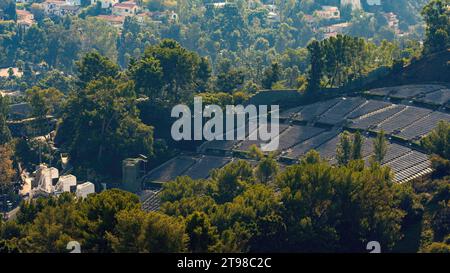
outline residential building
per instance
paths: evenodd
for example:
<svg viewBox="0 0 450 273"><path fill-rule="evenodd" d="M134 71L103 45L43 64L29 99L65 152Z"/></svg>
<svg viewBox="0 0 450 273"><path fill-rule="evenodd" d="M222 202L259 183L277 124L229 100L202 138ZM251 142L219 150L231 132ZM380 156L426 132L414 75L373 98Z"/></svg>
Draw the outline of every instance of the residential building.
<svg viewBox="0 0 450 273"><path fill-rule="evenodd" d="M17 9L16 11L17 17L17 24L25 29L27 29L32 26L35 22L34 17L32 13L26 10L21 10Z"/></svg>
<svg viewBox="0 0 450 273"><path fill-rule="evenodd" d="M165 11L161 12L149 12L148 15L154 22L174 22L178 21L178 14L173 11Z"/></svg>
<svg viewBox="0 0 450 273"><path fill-rule="evenodd" d="M72 189L74 188L76 189L77 184L77 180L76 176L72 175L62 175L64 176L60 176L58 182L55 186L55 191L60 192L73 192Z"/></svg>
<svg viewBox="0 0 450 273"><path fill-rule="evenodd" d="M218 9L225 8L227 6L232 6L237 7L236 3L230 2L219 2L217 3L207 3L204 5L208 8Z"/></svg>
<svg viewBox="0 0 450 273"><path fill-rule="evenodd" d="M126 17L125 16L109 15L99 15L95 17L101 20L107 21L109 23L113 26L120 28L122 27Z"/></svg>
<svg viewBox="0 0 450 273"><path fill-rule="evenodd" d="M0 78L7 78L11 76L18 77L22 77L23 73L19 68L15 67L10 67L12 68L0 68Z"/></svg>
<svg viewBox="0 0 450 273"><path fill-rule="evenodd" d="M89 195L95 193L95 186L93 183L89 182L85 182L85 183L77 185L76 188L76 196L79 198L85 198Z"/></svg>
<svg viewBox="0 0 450 273"><path fill-rule="evenodd" d="M383 15L386 19L388 23L389 28L393 29L397 34L399 31L399 20L396 14L392 12L387 12L389 13L384 13Z"/></svg>
<svg viewBox="0 0 450 273"><path fill-rule="evenodd" d="M340 11L338 7L332 6L322 6L322 9L314 12L314 15L321 19L340 19Z"/></svg>
<svg viewBox="0 0 450 273"><path fill-rule="evenodd" d="M118 16L133 16L137 14L139 10L139 8L137 4L135 2L131 1L125 1L127 2L118 3L112 6L112 14Z"/></svg>
<svg viewBox="0 0 450 273"><path fill-rule="evenodd" d="M346 29L351 25L350 23L346 22L344 23L335 24L328 26L322 27L319 29L323 37L321 38L326 39L331 37L335 37L339 34L344 34Z"/></svg>
<svg viewBox="0 0 450 273"><path fill-rule="evenodd" d="M75 6L80 6L81 4L81 0L66 0L66 4L68 5Z"/></svg>
<svg viewBox="0 0 450 273"><path fill-rule="evenodd" d="M66 16L67 15L76 15L80 7L72 4L74 3L69 0L69 2L62 0L48 0L40 4L43 8L46 15Z"/></svg>

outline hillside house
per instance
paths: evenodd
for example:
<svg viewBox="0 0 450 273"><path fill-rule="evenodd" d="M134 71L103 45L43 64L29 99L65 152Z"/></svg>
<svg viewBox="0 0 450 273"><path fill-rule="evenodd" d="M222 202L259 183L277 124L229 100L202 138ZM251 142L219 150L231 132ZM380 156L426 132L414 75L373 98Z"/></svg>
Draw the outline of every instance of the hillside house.
<svg viewBox="0 0 450 273"><path fill-rule="evenodd" d="M131 1L128 1L124 2L115 4L112 8L112 14L118 16L133 16L137 14L139 10L139 7L135 2Z"/></svg>
<svg viewBox="0 0 450 273"><path fill-rule="evenodd" d="M344 34L346 29L351 25L350 23L346 22L343 23L335 24L323 27L319 29L322 34L324 40L325 39L332 37L336 37L339 34Z"/></svg>
<svg viewBox="0 0 450 273"><path fill-rule="evenodd" d="M76 15L80 7L76 5L74 5L74 1L72 0L48 0L40 4L44 10L45 14L48 15L64 16L69 15Z"/></svg>
<svg viewBox="0 0 450 273"><path fill-rule="evenodd" d="M30 12L25 10L21 10L17 9L16 11L17 17L17 22L19 26L25 29L27 29L32 26L35 22L33 14Z"/></svg>
<svg viewBox="0 0 450 273"><path fill-rule="evenodd" d="M320 19L326 19L324 20L335 19L340 19L340 11L338 7L332 6L322 6L322 9L314 12L314 15Z"/></svg>
<svg viewBox="0 0 450 273"><path fill-rule="evenodd" d="M99 15L95 17L102 20L103 20L109 23L111 25L120 28L122 27L126 17L125 16L111 15Z"/></svg>
<svg viewBox="0 0 450 273"><path fill-rule="evenodd" d="M388 23L389 28L390 28L396 32L397 34L399 31L399 20L396 14L392 12L387 12L389 13L384 13L383 15L386 19Z"/></svg>

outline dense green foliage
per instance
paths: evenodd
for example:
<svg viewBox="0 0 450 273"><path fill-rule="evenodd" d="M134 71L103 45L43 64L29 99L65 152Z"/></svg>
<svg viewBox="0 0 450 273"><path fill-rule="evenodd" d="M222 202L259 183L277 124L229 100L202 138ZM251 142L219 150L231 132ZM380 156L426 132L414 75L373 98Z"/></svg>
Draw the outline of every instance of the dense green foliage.
<svg viewBox="0 0 450 273"><path fill-rule="evenodd" d="M9 109L8 104L7 97L4 97L0 95L0 145L4 145L6 143L11 140L11 134L9 129L7 125L8 107Z"/></svg>
<svg viewBox="0 0 450 273"><path fill-rule="evenodd" d="M390 169L380 167L376 164L366 168L360 161L352 161L347 166L333 167L321 159L316 152L311 152L298 164L289 167L278 175L261 183L253 178L255 172L265 168L266 162L261 158L255 169L246 161L237 161L215 172L209 180L193 180L187 177L181 177L164 185L161 195L162 205L161 212L146 213L140 209L138 199L132 194L116 190L109 190L82 200L76 200L68 193L57 198L41 199L23 204L17 220L3 224L0 230L2 251L38 252L64 252L68 241L75 240L81 243L84 252L176 252L180 251L199 252L259 252L263 251L326 252L365 252L365 244L372 239L380 240L386 251L392 250L402 237L402 224L405 217L412 217L414 210L402 203L405 198L415 198L407 185L392 184Z"/></svg>
<svg viewBox="0 0 450 273"><path fill-rule="evenodd" d="M378 70L402 71L404 65L425 54L441 51L449 47L449 27L448 0L432 0L421 12L427 25L424 46L420 45L421 19L414 15L426 1L383 1L381 11L399 13L401 30L410 33L401 37L389 27L383 15L342 8L342 19L310 21L310 17L322 5L340 5L338 0L275 1L280 19L276 22L268 19L268 11L259 0L252 9L246 0L231 1L222 8L215 8L201 0L179 1L144 0L138 3L152 11L175 11L179 19L164 19L161 24L128 16L121 30L94 16L106 12L84 0L80 16L47 17L35 6L29 6L38 24L23 29L16 22L15 1L8 0L0 4L0 67L17 67L22 76L16 76L10 68L7 77L0 79L0 88L25 91L23 97L15 98L16 102L27 101L31 107L30 129L35 133L13 141L7 125L9 101L0 96L0 194L17 194L17 164L31 170L40 162L54 162L53 151L68 152L76 176L95 182L117 183L123 158L145 155L152 165L163 162L173 155L174 145L165 135L168 122L162 114L178 103L190 104L194 95L200 95L207 104L243 104L259 89L283 90L289 88L305 91L305 99L319 100L324 93L356 83ZM310 152L293 165L281 169L274 154L264 154L253 146L248 154L251 160L238 160L212 172L210 178L201 181L182 176L165 184L159 196L163 204L158 212L144 212L137 196L118 190L109 190L79 200L69 193L54 197L33 199L22 204L17 219L0 224L0 252L67 252L67 242L75 240L81 243L84 252L363 252L368 241L379 240L385 252L398 250L432 252L449 252L449 214L450 124L441 122L436 130L422 140L423 147L433 154L434 180L426 180L423 184L405 185L394 184L391 169L381 166L389 146L383 131L374 140L374 154L367 167L362 159L363 136L359 133L342 132L337 149L337 166L329 164L315 151ZM350 22L347 34L322 40L314 30L342 22ZM50 140L49 127L52 118L57 119L55 144ZM421 236L410 239L411 228L421 225ZM403 247L412 240L418 244L414 247ZM44 135L46 140L32 139L34 135Z"/></svg>
<svg viewBox="0 0 450 273"><path fill-rule="evenodd" d="M47 72L48 68L61 70L70 73L76 71L75 61L93 49L125 68L143 55L147 48L168 38L176 40L181 46L202 56L201 60L192 60L199 65L199 75L194 75L186 82L194 81L197 88L228 92L254 85L266 88L300 88L299 77L306 75L308 66L305 49L310 41L322 37L320 28L337 23L349 22L351 27L345 33L355 37L362 37L371 42L353 41L348 38L338 43L353 44L344 58L339 60L330 57L335 41L330 40L323 56L327 58L327 66L333 64L325 74L324 86L339 86L367 73L380 66L390 66L395 59L417 57L420 47L417 42L422 32L417 14L424 3L420 0L411 2L385 1L380 10L373 11L365 5L366 12L353 11L342 8L342 18L338 20L318 20L311 24L308 18L323 5L333 5L340 6L339 1L322 0L318 1L274 1L280 20L273 22L268 19L267 1L256 1L236 0L222 8L207 7L207 2L199 0L184 1L138 1L139 5L152 11L165 11L178 13L179 20L162 19L161 24L148 20L140 20L135 17L127 17L120 31L109 23L94 16L105 12L93 6L87 8L78 16L45 16L42 10L33 5L27 7L33 14L38 23L27 29L22 29L12 21L5 20L0 23L0 52L0 67L21 66L30 75L23 81L32 88L32 78ZM380 12L394 12L398 14L403 27L410 35L397 36L389 26ZM213 77L207 87L204 81L209 70L210 64ZM223 63L233 63L229 69L223 69ZM342 66L346 67L337 75L334 70Z"/></svg>
<svg viewBox="0 0 450 273"><path fill-rule="evenodd" d="M153 149L153 131L151 127L146 125L141 122L136 104L136 99L133 82L117 78L115 65L108 60L95 53L87 55L79 64L80 80L82 88L70 94L64 107L62 121L58 129L57 142L67 149L71 157L77 164L96 171L102 174L119 175L121 161L127 157L143 154L151 157Z"/></svg>
<svg viewBox="0 0 450 273"><path fill-rule="evenodd" d="M450 123L441 121L435 129L427 136L421 140L422 146L426 149L432 154L431 159L434 168L439 176L446 175L450 175Z"/></svg>
<svg viewBox="0 0 450 273"><path fill-rule="evenodd" d="M427 36L425 42L425 50L427 53L431 53L448 49L450 45L450 12L449 8L450 2L449 0L432 0L423 8L422 14L427 24L426 32Z"/></svg>

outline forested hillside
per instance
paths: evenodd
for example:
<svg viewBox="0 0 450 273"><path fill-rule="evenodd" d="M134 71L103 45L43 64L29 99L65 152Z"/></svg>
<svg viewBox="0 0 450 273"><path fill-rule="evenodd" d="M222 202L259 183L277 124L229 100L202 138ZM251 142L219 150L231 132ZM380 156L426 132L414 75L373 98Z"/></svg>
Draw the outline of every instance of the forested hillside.
<svg viewBox="0 0 450 273"><path fill-rule="evenodd" d="M106 2L100 1L25 1L1 0L0 5L0 213L0 252L67 252L67 242L77 241L85 252L99 253L120 252L217 252L221 253L260 252L366 252L367 242L378 241L384 252L450 252L450 145L450 0L383 0L377 5L368 1L308 0L232 0L223 2L210 0L147 0ZM205 105L214 104L215 109L223 110L228 105L248 105L256 96L265 96L293 107L286 110L282 104L278 139L280 148L270 152L258 149L268 140L176 141L171 130L174 120L173 107L181 104L193 109L194 97L201 97ZM188 121L198 116L187 113Z"/></svg>

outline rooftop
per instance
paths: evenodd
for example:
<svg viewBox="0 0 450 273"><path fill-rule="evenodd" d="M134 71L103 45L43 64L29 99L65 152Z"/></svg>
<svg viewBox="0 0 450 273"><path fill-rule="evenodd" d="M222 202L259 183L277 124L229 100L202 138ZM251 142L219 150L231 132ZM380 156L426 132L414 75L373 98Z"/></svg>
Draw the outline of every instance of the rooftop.
<svg viewBox="0 0 450 273"><path fill-rule="evenodd" d="M118 3L113 6L115 8L133 8L137 7L137 4L135 2L131 1L125 1L127 2Z"/></svg>

